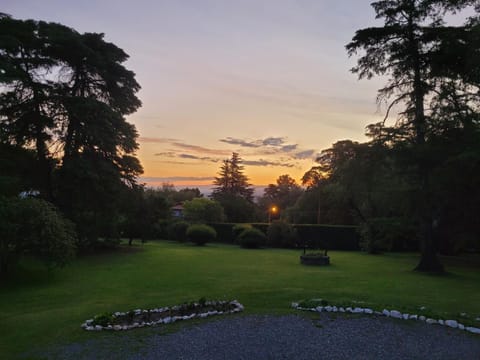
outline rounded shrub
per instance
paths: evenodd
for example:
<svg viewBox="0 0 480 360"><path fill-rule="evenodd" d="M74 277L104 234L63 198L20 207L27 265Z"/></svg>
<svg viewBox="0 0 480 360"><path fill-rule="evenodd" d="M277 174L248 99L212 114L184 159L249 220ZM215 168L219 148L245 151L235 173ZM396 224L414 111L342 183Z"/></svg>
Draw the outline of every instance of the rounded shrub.
<svg viewBox="0 0 480 360"><path fill-rule="evenodd" d="M201 224L195 224L188 227L186 233L188 240L200 246L206 244L204 243L210 242L215 240L217 235L215 229L207 225Z"/></svg>
<svg viewBox="0 0 480 360"><path fill-rule="evenodd" d="M254 228L249 228L251 229L245 229L238 237L239 242L241 247L246 248L258 248L264 245L266 241L266 236L263 232L259 230Z"/></svg>
<svg viewBox="0 0 480 360"><path fill-rule="evenodd" d="M252 225L248 224L237 224L233 226L232 231L233 238L235 242L238 242L239 240L239 235L244 231L248 229L252 229Z"/></svg>
<svg viewBox="0 0 480 360"><path fill-rule="evenodd" d="M187 238L186 232L190 224L188 222L184 221L175 221L168 226L168 235L169 239L174 240L181 242L186 242Z"/></svg>
<svg viewBox="0 0 480 360"><path fill-rule="evenodd" d="M267 232L267 245L272 247L291 248L297 247L298 238L295 230L292 225L284 221L274 221L269 225Z"/></svg>

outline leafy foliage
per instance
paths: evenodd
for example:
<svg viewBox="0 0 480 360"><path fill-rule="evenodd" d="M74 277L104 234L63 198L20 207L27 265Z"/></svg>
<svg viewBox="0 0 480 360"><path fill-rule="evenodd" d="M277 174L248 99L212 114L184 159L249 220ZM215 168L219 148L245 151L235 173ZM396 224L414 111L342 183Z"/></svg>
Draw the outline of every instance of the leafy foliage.
<svg viewBox="0 0 480 360"><path fill-rule="evenodd" d="M184 210L184 216L186 220L195 223L221 222L224 218L223 207L216 201L204 198L194 198L193 200L187 201L183 204Z"/></svg>
<svg viewBox="0 0 480 360"><path fill-rule="evenodd" d="M479 50L478 33L478 17L472 17L462 26L445 26L444 14L454 13L471 5L479 6L475 1L441 0L385 0L372 3L377 19L383 19L383 26L358 30L347 48L349 55L363 53L352 71L362 78L370 79L374 76L388 76L387 84L377 92L379 102L385 101L389 103L384 121L367 127L373 144L380 144L384 149L385 159L391 162L401 181L408 186L402 189L411 203L408 212L417 225L417 235L421 244L421 258L416 270L423 271L443 272L443 267L436 256L437 246L434 234L439 211L442 207L437 200L444 194L434 193L435 181L432 175L451 155L434 151L438 137L450 136L455 132L457 141L464 142L472 133L478 131L478 81L473 79L467 56L475 57ZM367 218L392 216L387 210L380 213L366 197L370 205L368 216L363 215L365 234L374 248L376 234ZM390 126L385 125L394 106L402 107L394 124ZM357 205L355 211L360 215L361 209ZM452 149L453 141L446 147ZM373 177L370 184L377 184ZM466 43L471 50L465 48Z"/></svg>
<svg viewBox="0 0 480 360"><path fill-rule="evenodd" d="M169 239L175 240L180 242L184 242L187 240L187 236L186 232L190 225L188 222L180 220L181 221L174 221L169 225L168 229L168 233Z"/></svg>
<svg viewBox="0 0 480 360"><path fill-rule="evenodd" d="M5 273L18 262L21 256L26 255L35 256L41 260L49 267L63 266L74 257L76 245L76 237L73 224L61 216L52 205L43 200L30 198L25 199L0 197L0 273Z"/></svg>
<svg viewBox="0 0 480 360"><path fill-rule="evenodd" d="M359 243L362 249L370 253L375 254L383 251L400 250L417 250L416 244L418 243L415 224L407 219L388 217L390 218L376 218L370 219L360 227L360 233L362 241Z"/></svg>
<svg viewBox="0 0 480 360"><path fill-rule="evenodd" d="M219 176L215 177L214 184L215 186L212 195L213 199L220 201L223 199L224 195L228 195L245 199L249 202L253 202L253 189L249 183L248 178L243 172L244 168L242 164L242 160L239 155L240 154L233 152L231 159L224 160L219 172Z"/></svg>
<svg viewBox="0 0 480 360"><path fill-rule="evenodd" d="M292 207L303 193L303 189L296 183L296 181L287 174L278 177L275 184L270 184L265 188L263 197L259 199L259 207L268 212L274 205L282 210L284 218L288 213L288 208Z"/></svg>
<svg viewBox="0 0 480 360"><path fill-rule="evenodd" d="M298 238L297 233L293 226L288 223L284 221L275 221L269 225L267 233L267 245L271 247L294 248L298 246Z"/></svg>
<svg viewBox="0 0 480 360"><path fill-rule="evenodd" d="M203 224L193 224L188 227L186 233L188 240L200 246L204 245L208 242L211 242L215 240L217 235L215 229L207 225Z"/></svg>
<svg viewBox="0 0 480 360"><path fill-rule="evenodd" d="M234 241L238 241L240 234L244 232L245 230L253 228L251 224L235 224L232 228L232 233Z"/></svg>
<svg viewBox="0 0 480 360"><path fill-rule="evenodd" d="M242 232L238 237L239 242L241 247L246 248L252 249L255 248L259 248L265 245L266 241L266 235L261 231L257 229L253 228L249 229L247 229Z"/></svg>
<svg viewBox="0 0 480 360"><path fill-rule="evenodd" d="M136 141L138 134L134 126L126 121L125 116L133 113L142 105L136 94L140 88L133 73L122 65L129 57L122 49L104 40L104 35L95 33L81 33L60 24L29 20L19 20L3 15L0 19L0 65L2 70L0 77L0 143L19 148L33 149L36 165L34 189L39 190L42 197L56 204L78 227L81 248L89 248L101 236L108 239L119 239L121 195L123 190L135 186L137 177L143 170L135 155L138 145Z"/></svg>

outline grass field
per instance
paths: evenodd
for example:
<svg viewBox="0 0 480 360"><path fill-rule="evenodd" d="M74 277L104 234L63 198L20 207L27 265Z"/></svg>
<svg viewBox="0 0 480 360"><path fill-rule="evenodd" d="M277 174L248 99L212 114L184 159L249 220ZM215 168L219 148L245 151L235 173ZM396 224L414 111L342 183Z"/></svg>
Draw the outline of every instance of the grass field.
<svg viewBox="0 0 480 360"><path fill-rule="evenodd" d="M299 264L299 250L247 250L232 246L216 244L200 247L170 242L152 242L131 248L126 246L115 252L79 258L66 268L49 272L33 262L24 264L11 279L0 284L0 358L10 358L24 351L50 345L102 336L117 336L113 333L94 333L82 331L80 324L94 315L108 311L124 311L134 308L147 308L177 304L205 297L209 299L236 299L245 305L246 313L268 313L281 314L294 311L289 308L291 301L312 298L322 298L335 302L355 300L378 306L401 309L425 306L439 313L447 313L453 317L463 312L480 317L480 268L474 263L462 260L450 260L446 263L449 274L441 277L416 273L412 271L418 259L414 254L389 254L378 256L349 252L330 252L332 265L328 267L306 267Z"/></svg>

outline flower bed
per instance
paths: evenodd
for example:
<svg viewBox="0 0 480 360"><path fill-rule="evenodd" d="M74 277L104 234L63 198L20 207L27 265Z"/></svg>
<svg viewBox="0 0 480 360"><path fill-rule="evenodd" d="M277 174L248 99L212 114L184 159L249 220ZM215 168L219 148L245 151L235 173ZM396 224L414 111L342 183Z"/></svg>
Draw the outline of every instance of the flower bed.
<svg viewBox="0 0 480 360"><path fill-rule="evenodd" d="M123 312L107 313L96 316L92 319L87 320L80 326L88 331L95 331L108 330L119 331L163 324L167 324L182 320L187 320L195 318L205 318L209 316L218 315L241 312L245 308L237 300L227 301L207 301L201 298L200 301L188 303L171 307L167 307L145 310L139 309Z"/></svg>
<svg viewBox="0 0 480 360"><path fill-rule="evenodd" d="M452 320L436 319L422 315L405 313L401 313L400 311L383 309L383 311L376 311L370 308L355 307L351 306L346 307L329 305L327 301L320 299L313 299L298 303L295 302L290 305L295 309L306 311L321 312L331 312L374 315L390 317L405 320L410 320L423 321L429 324L435 324L467 331L476 334L480 334L480 328L464 325L456 320Z"/></svg>

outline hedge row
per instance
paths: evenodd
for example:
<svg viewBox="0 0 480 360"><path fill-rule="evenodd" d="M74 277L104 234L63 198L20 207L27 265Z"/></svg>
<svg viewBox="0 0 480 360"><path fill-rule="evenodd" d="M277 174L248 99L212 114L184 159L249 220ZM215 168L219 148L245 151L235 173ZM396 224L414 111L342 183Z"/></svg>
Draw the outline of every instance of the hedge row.
<svg viewBox="0 0 480 360"><path fill-rule="evenodd" d="M298 224L293 226L296 229L299 239L300 244L304 245L308 248L335 250L344 250L353 251L360 250L359 241L360 240L356 226L317 225L315 224Z"/></svg>
<svg viewBox="0 0 480 360"><path fill-rule="evenodd" d="M306 246L309 248L335 250L344 250L353 251L360 250L359 243L359 236L357 232L357 228L353 226L321 225L313 224L298 224L293 225L298 235L298 242L300 247ZM233 233L233 227L237 224L233 223L209 223L208 225L214 228L217 233L217 242L235 244L235 239ZM270 224L266 223L251 223L252 227L262 231L266 235Z"/></svg>

